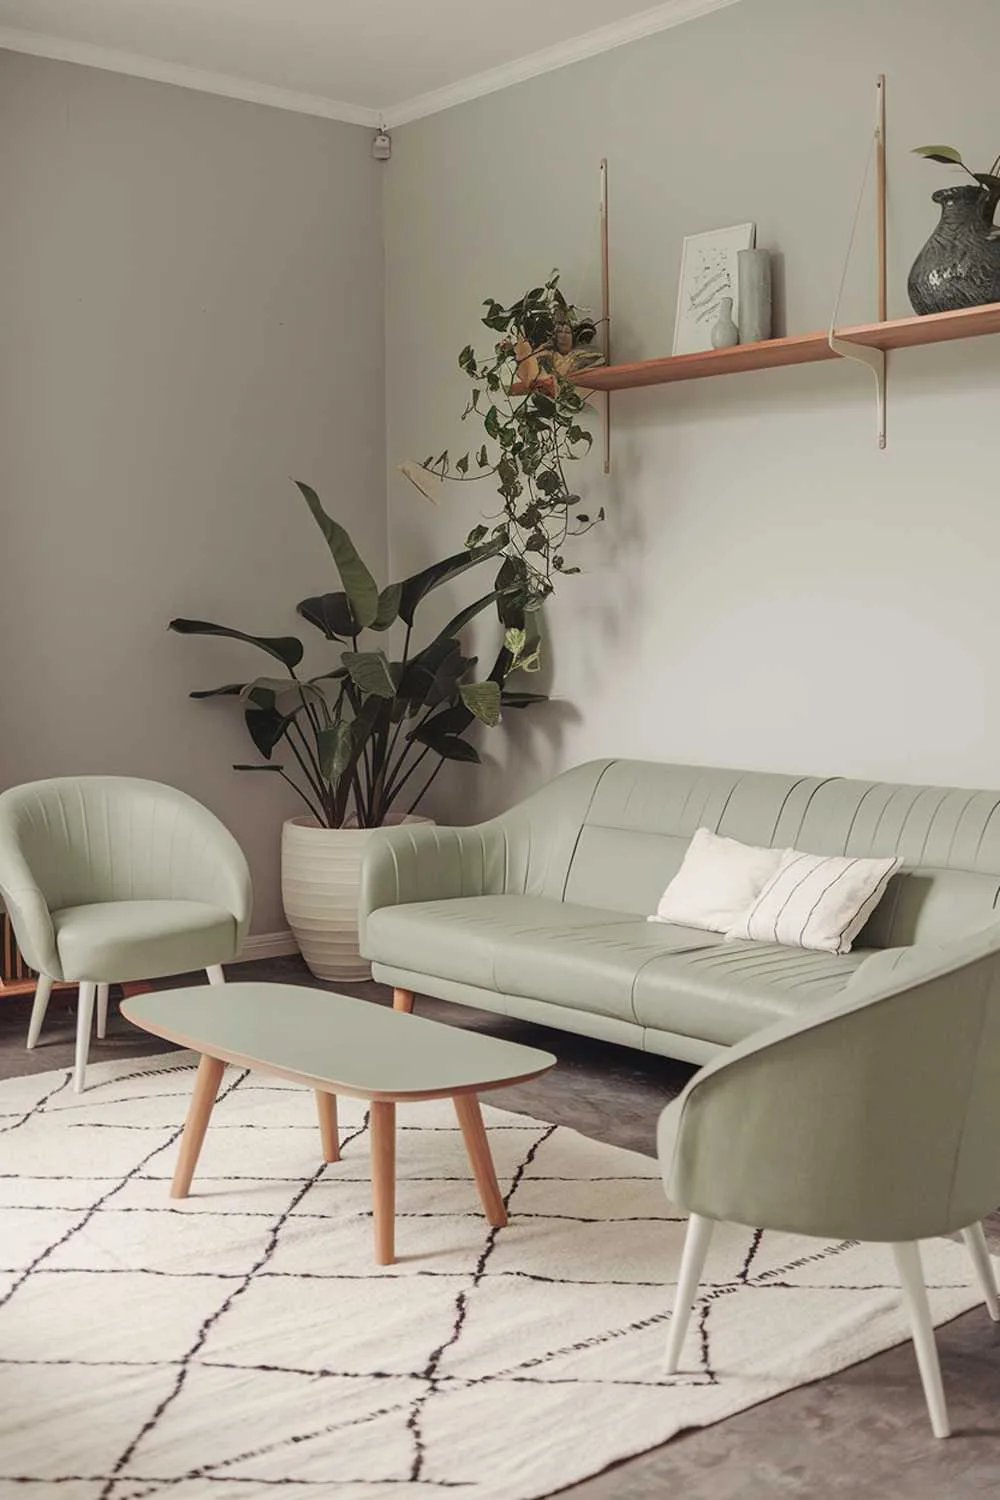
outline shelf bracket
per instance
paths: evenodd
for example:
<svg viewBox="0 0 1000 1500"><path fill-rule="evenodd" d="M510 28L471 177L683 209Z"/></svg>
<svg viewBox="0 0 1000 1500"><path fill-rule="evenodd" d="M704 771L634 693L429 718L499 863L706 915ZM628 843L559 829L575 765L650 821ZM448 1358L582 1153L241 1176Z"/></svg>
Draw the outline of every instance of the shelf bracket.
<svg viewBox="0 0 1000 1500"><path fill-rule="evenodd" d="M606 158L602 158L599 166L600 191L599 216L601 247L601 320L603 335L603 350L606 365L611 363L609 241L608 194L608 164ZM604 429L603 471L606 476L611 470L611 401L610 390L604 393Z"/></svg>
<svg viewBox="0 0 1000 1500"><path fill-rule="evenodd" d="M883 451L886 446L886 408L887 358L883 349L840 338L836 332L836 323L870 172L873 156L876 164L877 301L879 323L885 323L887 316L886 263L886 82L884 73L876 79L875 102L875 125L853 222L840 283L835 302L828 335L829 348L836 355L865 365L872 371L876 384L876 413L878 446Z"/></svg>
<svg viewBox="0 0 1000 1500"><path fill-rule="evenodd" d="M871 370L876 382L876 413L878 446L881 450L886 448L886 403L887 365L885 350L839 338L832 327L828 336L829 347L834 354L865 365Z"/></svg>

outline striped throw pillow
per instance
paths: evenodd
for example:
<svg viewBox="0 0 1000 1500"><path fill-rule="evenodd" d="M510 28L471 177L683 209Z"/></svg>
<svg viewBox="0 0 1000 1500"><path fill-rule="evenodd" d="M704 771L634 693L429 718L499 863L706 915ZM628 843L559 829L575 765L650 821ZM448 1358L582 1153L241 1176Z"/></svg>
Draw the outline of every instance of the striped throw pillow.
<svg viewBox="0 0 1000 1500"><path fill-rule="evenodd" d="M890 878L900 862L897 857L879 859L813 855L793 850L762 890L749 911L727 930L726 940L749 939L840 954L846 954L884 894Z"/></svg>

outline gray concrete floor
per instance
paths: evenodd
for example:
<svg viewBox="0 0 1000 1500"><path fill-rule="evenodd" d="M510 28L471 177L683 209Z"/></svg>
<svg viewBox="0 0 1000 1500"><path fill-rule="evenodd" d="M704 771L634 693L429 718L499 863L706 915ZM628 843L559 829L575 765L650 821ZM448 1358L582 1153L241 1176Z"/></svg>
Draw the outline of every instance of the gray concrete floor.
<svg viewBox="0 0 1000 1500"><path fill-rule="evenodd" d="M1000 1330L981 1309L965 1315L938 1331L938 1344L954 1433L951 1441L935 1441L930 1432L912 1349L908 1343L829 1379L796 1390L708 1428L695 1430L561 1493L570 1500L663 1500L672 1494L687 1500L779 1500L783 1497L897 1500L951 1500L967 1496L1000 1496ZM494 1094L498 1106L575 1128L594 1138L653 1155L657 1114L695 1071L686 1065L426 998L417 1002L420 1014L550 1049L560 1064L544 1078ZM31 1054L24 1050L30 1000L0 1000L0 1078L71 1065L73 1056L74 996L58 994L52 998L41 1045ZM169 1051L169 1045L131 1027L114 1009L107 1040L91 1045L92 1062ZM298 958L230 966L229 976L316 985ZM383 986L368 984L338 987L385 1005L392 999ZM1000 1212L987 1223L992 1248L1000 1254Z"/></svg>

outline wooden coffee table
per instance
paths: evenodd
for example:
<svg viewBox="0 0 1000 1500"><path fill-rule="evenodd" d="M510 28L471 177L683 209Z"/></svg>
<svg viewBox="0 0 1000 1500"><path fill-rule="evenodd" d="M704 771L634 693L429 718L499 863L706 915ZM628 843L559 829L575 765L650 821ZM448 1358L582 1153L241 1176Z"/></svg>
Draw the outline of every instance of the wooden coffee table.
<svg viewBox="0 0 1000 1500"><path fill-rule="evenodd" d="M130 997L120 1009L136 1026L202 1054L171 1188L171 1197L187 1196L226 1062L298 1082L315 1090L324 1161L339 1161L336 1094L345 1094L370 1100L375 1259L380 1265L394 1262L395 1176L395 1109L398 1102L452 1097L486 1218L496 1228L507 1223L477 1094L539 1076L556 1064L552 1054L326 991L272 983L235 983L155 992Z"/></svg>

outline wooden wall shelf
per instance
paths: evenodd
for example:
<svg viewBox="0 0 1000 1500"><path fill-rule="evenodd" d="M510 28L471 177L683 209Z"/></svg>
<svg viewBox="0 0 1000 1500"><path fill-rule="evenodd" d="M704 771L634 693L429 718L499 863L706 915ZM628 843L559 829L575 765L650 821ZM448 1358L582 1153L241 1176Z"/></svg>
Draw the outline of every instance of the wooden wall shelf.
<svg viewBox="0 0 1000 1500"><path fill-rule="evenodd" d="M735 347L599 368L583 372L574 377L575 383L582 388L606 392L834 359L840 356L831 348L827 332L817 332ZM917 316L837 330L837 339L884 351L1000 333L1000 302L987 305L924 316Z"/></svg>

